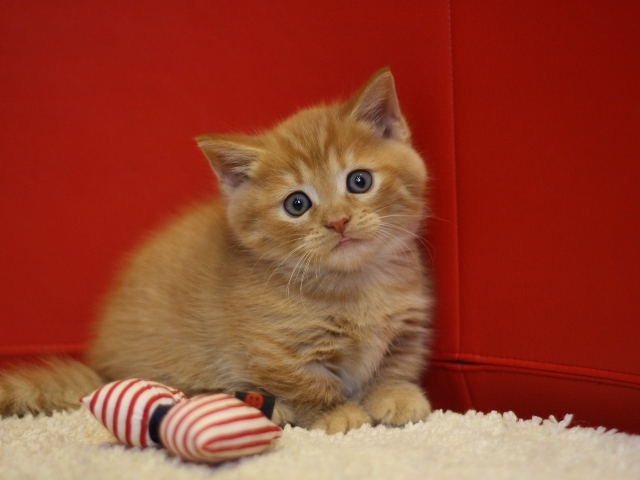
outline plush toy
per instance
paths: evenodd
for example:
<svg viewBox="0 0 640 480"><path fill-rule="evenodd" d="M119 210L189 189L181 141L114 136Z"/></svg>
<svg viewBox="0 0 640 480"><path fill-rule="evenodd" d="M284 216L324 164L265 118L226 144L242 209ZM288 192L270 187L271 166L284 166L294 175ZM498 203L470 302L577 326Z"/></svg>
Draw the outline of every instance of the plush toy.
<svg viewBox="0 0 640 480"><path fill-rule="evenodd" d="M262 395L238 393L238 398L225 394L207 394L188 399L179 391L156 382L137 379L130 379L110 383L98 389L80 400L103 425L119 440L127 445L140 447L163 446L175 455L186 460L216 463L262 452L269 448L274 441L281 436L281 430L263 412L270 416L273 409L274 399ZM251 406L239 399L245 399Z"/></svg>

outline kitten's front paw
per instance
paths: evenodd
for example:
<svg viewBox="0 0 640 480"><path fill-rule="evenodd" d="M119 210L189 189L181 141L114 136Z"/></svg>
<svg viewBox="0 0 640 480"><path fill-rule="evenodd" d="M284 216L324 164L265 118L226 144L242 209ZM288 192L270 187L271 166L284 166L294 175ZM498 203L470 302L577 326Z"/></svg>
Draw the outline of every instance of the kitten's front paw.
<svg viewBox="0 0 640 480"><path fill-rule="evenodd" d="M404 425L410 421L415 423L426 418L431 411L431 406L421 389L417 385L406 382L389 382L375 387L363 398L362 405L373 418L376 421L387 425L398 426Z"/></svg>
<svg viewBox="0 0 640 480"><path fill-rule="evenodd" d="M356 429L365 424L372 424L372 417L360 406L351 402L346 402L327 413L312 424L311 429L318 429L323 430L328 434L332 434L340 432L345 433L352 429Z"/></svg>
<svg viewBox="0 0 640 480"><path fill-rule="evenodd" d="M288 424L295 424L295 415L294 411L290 406L283 402L279 400L277 400L274 407L273 413L271 419L277 426L283 427Z"/></svg>

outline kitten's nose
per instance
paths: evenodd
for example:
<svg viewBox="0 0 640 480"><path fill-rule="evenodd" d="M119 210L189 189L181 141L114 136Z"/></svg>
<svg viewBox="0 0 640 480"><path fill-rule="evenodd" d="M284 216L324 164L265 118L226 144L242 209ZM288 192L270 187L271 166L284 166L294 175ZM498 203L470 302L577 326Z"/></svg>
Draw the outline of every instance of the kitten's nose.
<svg viewBox="0 0 640 480"><path fill-rule="evenodd" d="M341 234L345 233L344 232L349 219L345 217L339 220L331 222L328 223L327 227L333 229L337 232Z"/></svg>

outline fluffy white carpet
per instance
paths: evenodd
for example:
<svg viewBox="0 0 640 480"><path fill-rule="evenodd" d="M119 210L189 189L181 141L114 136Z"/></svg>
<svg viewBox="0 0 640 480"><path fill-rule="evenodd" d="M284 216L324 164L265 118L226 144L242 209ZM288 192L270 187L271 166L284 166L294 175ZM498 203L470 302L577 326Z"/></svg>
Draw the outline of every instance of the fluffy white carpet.
<svg viewBox="0 0 640 480"><path fill-rule="evenodd" d="M217 466L190 464L169 456L165 450L126 448L116 442L108 431L84 409L79 411L58 413L51 417L8 418L0 421L0 479L126 479L173 480L202 478L280 480L289 478L304 479L534 479L548 478L587 479L640 479L640 437L600 429L568 428L570 416L559 422L554 419L519 420L511 413L485 415L473 412L462 415L450 412L436 411L424 422L402 428L364 427L344 435L329 436L319 432L287 427L275 450L265 454Z"/></svg>

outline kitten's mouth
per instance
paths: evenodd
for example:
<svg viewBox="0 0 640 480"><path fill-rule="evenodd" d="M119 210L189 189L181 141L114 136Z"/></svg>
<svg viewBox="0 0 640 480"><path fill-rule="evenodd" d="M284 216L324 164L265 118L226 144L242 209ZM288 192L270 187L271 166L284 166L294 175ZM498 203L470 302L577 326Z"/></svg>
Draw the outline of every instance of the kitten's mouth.
<svg viewBox="0 0 640 480"><path fill-rule="evenodd" d="M333 248L332 250L338 250L336 249L346 248L349 246L354 245L360 242L362 240L349 237L347 237L343 236L339 241Z"/></svg>

